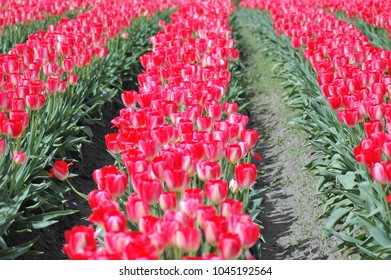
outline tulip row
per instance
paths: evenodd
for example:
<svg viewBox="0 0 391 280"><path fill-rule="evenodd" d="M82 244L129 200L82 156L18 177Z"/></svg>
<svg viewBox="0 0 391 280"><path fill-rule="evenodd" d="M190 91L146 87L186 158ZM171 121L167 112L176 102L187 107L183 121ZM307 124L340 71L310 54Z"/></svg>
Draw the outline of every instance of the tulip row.
<svg viewBox="0 0 391 280"><path fill-rule="evenodd" d="M134 41L135 37L123 31L134 31L134 25L144 37L146 32L152 32L156 29L143 30L140 23L143 17L169 7L169 3L156 4L151 1L142 0L135 6L127 1L116 1L99 5L90 11L79 15L73 20L65 19L58 25L52 25L47 32L41 31L29 35L27 42L19 44L6 55L0 55L0 131L1 136L0 143L0 206L1 217L0 226L0 234L5 237L1 243L0 258L8 258L25 252L34 242L29 242L16 249L7 247L8 236L31 229L38 229L54 223L52 219L64 215L74 213L74 211L61 211L67 189L62 186L54 186L52 182L47 180L47 168L54 158L63 157L66 151L79 151L83 143L87 142L87 136L82 136L85 128L80 122L87 119L105 102L109 101L121 86L123 73L121 63L130 67L137 62L136 53L144 50L148 47ZM141 17L139 24L131 25L131 19ZM99 80L105 81L105 85L99 85ZM108 53L109 49L117 51ZM32 211L36 217L30 216Z"/></svg>
<svg viewBox="0 0 391 280"><path fill-rule="evenodd" d="M389 12L391 8L391 4L389 1L379 0L375 1L371 0L365 0L361 1L355 0L344 1L326 0L316 0L316 3L320 5L322 8L329 9L332 13L339 11L346 12L349 18L360 18L369 24L374 25L378 27L383 28L389 33L388 35L391 39L391 16Z"/></svg>
<svg viewBox="0 0 391 280"><path fill-rule="evenodd" d="M367 37L363 36L361 32L352 25L336 18L322 9L315 8L316 1L309 0L303 4L290 7L289 13L280 13L290 1L276 3L269 1L260 1L261 7L270 10L276 32L291 37L292 46L296 48L305 47L303 54L304 58L310 62L314 71L318 74L318 82L323 94L328 101L331 108L338 113L338 120L349 127L356 128L360 123L364 123L365 131L369 137L376 132L377 146L371 145L366 140L353 150L358 161L365 164L370 168L379 168L385 164L375 164L383 161L382 150L386 159L390 157L387 149L382 148L391 136L384 132L381 120L385 119L388 132L390 128L391 114L390 106L387 102L391 93L391 79L387 73L391 67L391 51L380 49L371 45ZM383 177L374 176L374 181L384 184L391 182ZM374 156L373 149L378 149L379 153ZM380 173L372 170L371 174L376 175Z"/></svg>
<svg viewBox="0 0 391 280"><path fill-rule="evenodd" d="M105 136L107 148L117 159L117 165L105 166L94 171L93 178L98 187L87 196L93 213L87 219L96 226L77 226L65 233L66 243L64 250L70 259L223 259L252 258L248 251L259 239L260 229L245 212L249 192L255 182L257 173L255 166L250 161L258 136L256 130L246 129L248 117L237 113L238 104L225 99L230 82L229 61L238 59L238 53L234 46L227 20L234 7L228 0L213 1L198 0L190 3L183 1L178 4L178 11L171 16L172 24L161 22L163 30L150 38L154 50L139 58L146 71L138 75L139 91L126 91L121 95L126 108L121 109L119 116L111 121L118 131ZM66 162L58 162L53 167L53 175L60 179L66 178L69 173Z"/></svg>
<svg viewBox="0 0 391 280"><path fill-rule="evenodd" d="M54 1L52 0L30 0L26 1L12 0L1 0L0 3L1 8L0 11L0 37L5 26L11 26L21 24L27 24L33 21L43 21L49 16L61 16L70 11L75 11L80 9L84 10L102 1L95 1L93 2L85 0L65 0L67 1L59 0Z"/></svg>
<svg viewBox="0 0 391 280"><path fill-rule="evenodd" d="M327 228L337 236L351 245L345 246L351 249L352 239L366 255L372 250L377 252L370 256L384 257L384 248L388 246L391 238L387 236L390 221L389 216L390 211L388 203L391 199L389 186L384 188L373 184L372 180L356 161L351 161L353 147L362 139L364 131L369 135L371 139L363 139L360 145L353 150L357 162L366 163L372 169L371 173L375 181L384 184L389 182L386 172L386 164L381 162L387 159L387 142L389 137L387 132L383 132L383 126L388 128L389 113L388 104L391 86L388 74L390 57L389 51L373 47L365 36L352 25L336 18L335 16L316 6L317 1L306 1L292 5L291 1L274 2L270 1L254 1L248 0L241 3L245 6L270 11L276 33L286 35L295 49L302 51L303 57L310 63L313 73L304 70L296 75L307 74L302 80L312 82L311 75L317 77L316 91L323 94L334 114L325 113L323 108L312 105L319 102L316 96L301 94L299 98L313 98L311 107L329 120L317 120L315 115L311 115L312 123L319 124L324 132L320 134L324 139L323 143L335 152L329 152L317 144L326 159L322 165L323 187L322 192L330 197L327 208L331 209L331 215ZM354 229L360 228L366 231L368 240L379 246L376 250L369 246L367 250L363 249L362 242ZM344 228L349 234L343 235L330 228L345 217ZM349 131L341 126L337 131L338 125L334 120L336 114L339 122L353 129ZM340 189L334 184L339 181L345 189ZM372 215L375 205L378 209L378 215ZM374 153L373 143L380 145ZM333 143L329 138L336 136ZM345 148L349 148L349 153L345 153ZM350 211L360 209L354 214ZM335 127L326 126L326 122ZM312 166L321 166L315 162ZM365 204L370 199L371 205ZM324 183L330 178L329 184Z"/></svg>

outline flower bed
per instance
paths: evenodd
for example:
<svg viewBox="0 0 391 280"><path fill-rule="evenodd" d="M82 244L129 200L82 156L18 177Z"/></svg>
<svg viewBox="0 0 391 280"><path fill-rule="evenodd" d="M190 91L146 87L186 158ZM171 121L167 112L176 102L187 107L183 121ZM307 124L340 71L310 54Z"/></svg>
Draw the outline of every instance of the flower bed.
<svg viewBox="0 0 391 280"><path fill-rule="evenodd" d="M387 172L388 115L389 87L388 63L390 52L371 45L366 37L351 24L338 19L324 10L316 7L317 1L308 1L293 5L288 1L277 2L267 1L243 1L242 6L255 7L269 11L277 34L289 37L293 47L302 52L303 57L310 62L313 72L306 69L306 65L296 57L290 68L297 72L286 76L301 76L300 80L308 85L293 85L297 88L301 87L313 91L308 93L302 92L296 97L302 107L312 107L319 115L310 115L310 122L306 111L304 123L312 122L318 125L323 132L321 136L307 129L311 135L317 135L314 144L323 154L323 160L320 159L311 167L321 169L320 175L324 177L319 190L326 197L325 208L330 216L326 228L345 242L337 249L344 249L350 254L357 251L370 258L388 258L387 248L391 245L390 228L390 209L388 203L391 197ZM313 103L320 103L316 94L321 92L327 100L329 105L336 113L331 114ZM353 147L355 159L369 168L371 176L356 162L352 161ZM335 115L346 126L352 128L347 130L341 127L335 121ZM340 223L341 229L334 228ZM317 119L320 115L326 119ZM378 183L374 185L372 178ZM312 79L317 77L317 83ZM324 161L329 162L325 167ZM289 49L283 51L289 53ZM341 184L335 184L335 180Z"/></svg>
<svg viewBox="0 0 391 280"><path fill-rule="evenodd" d="M130 75L122 70L122 66L134 67L139 53L145 51L137 41L138 36L130 35L126 31L134 32L130 19L144 16L151 16L152 13L168 7L169 3L156 5L148 1L140 1L136 7L126 1L100 4L91 11L78 15L75 20L65 19L58 26L52 25L47 32L43 31L30 35L27 43L19 44L6 55L1 56L3 68L1 87L1 154L0 163L2 167L0 176L1 208L0 234L1 258L13 258L27 251L35 243L36 238L24 244L7 245L8 239L24 232L46 227L56 222L55 218L75 212L70 210L62 211L65 200L64 195L68 188L60 185L54 185L52 180L47 180L49 166L54 159L61 158L69 151L78 151L91 133L85 125L98 119L92 115L102 104L110 100L121 86L123 77ZM153 31L155 29L143 29L140 23L140 33Z"/></svg>
<svg viewBox="0 0 391 280"><path fill-rule="evenodd" d="M247 211L248 197L258 192L251 189L257 174L255 165L250 162L258 136L256 131L247 129L248 117L237 113L238 104L227 99L230 81L229 62L238 58L228 25L228 18L234 7L229 1L221 0L211 5L206 1L185 2L177 4L179 11L171 16L172 24L160 23L164 30L151 37L153 50L139 58L146 71L138 76L139 91L126 91L121 95L125 106L112 122L117 132L106 135L107 148L117 160L115 165L103 167L94 171L93 178L99 189L88 194L88 200L93 212L88 218L95 226L78 226L65 233L67 244L63 247L70 259L224 259L253 258L248 250L259 240L260 228L252 220L256 217Z"/></svg>

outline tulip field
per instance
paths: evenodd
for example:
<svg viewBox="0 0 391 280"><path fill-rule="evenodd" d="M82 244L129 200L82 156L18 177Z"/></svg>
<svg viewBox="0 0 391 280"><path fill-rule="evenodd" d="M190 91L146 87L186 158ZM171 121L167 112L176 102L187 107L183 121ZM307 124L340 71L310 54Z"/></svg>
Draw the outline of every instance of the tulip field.
<svg viewBox="0 0 391 280"><path fill-rule="evenodd" d="M277 0L215 0L109 0L68 0L64 1L32 0L0 1L0 259L153 260L255 260L275 258L391 259L391 137L388 132L391 127L391 18L388 0ZM320 255L298 256L299 243L291 242L288 249L278 243L281 236L293 235L294 227L304 229L311 220L323 237L320 247L329 247ZM294 129L298 130L299 140L300 152L293 156L289 152L294 149L288 140L281 141L269 131ZM275 179L281 174L272 163L278 157L285 169L295 169L284 182ZM282 207L293 203L292 212L298 211L297 201L306 201L306 215L285 213ZM288 220L279 230L270 206ZM315 229L299 231L308 248ZM292 201L289 194L294 185L300 185L302 192ZM257 100L271 90L274 98L266 97L261 105ZM271 195L279 189L284 189L285 196ZM274 78L274 82L266 82L265 72ZM300 177L313 178L314 183L308 183ZM268 108L282 108L269 115ZM292 163L287 157L302 159Z"/></svg>

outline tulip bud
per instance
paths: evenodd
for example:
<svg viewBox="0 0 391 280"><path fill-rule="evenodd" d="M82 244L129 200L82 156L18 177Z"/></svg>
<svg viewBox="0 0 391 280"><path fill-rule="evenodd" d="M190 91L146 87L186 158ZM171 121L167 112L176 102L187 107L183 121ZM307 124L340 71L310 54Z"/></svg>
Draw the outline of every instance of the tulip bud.
<svg viewBox="0 0 391 280"><path fill-rule="evenodd" d="M3 156L5 152L6 148L6 141L4 139L0 139L0 156Z"/></svg>
<svg viewBox="0 0 391 280"><path fill-rule="evenodd" d="M14 151L13 154L13 160L15 164L15 165L19 166L23 164L25 162L26 158L26 154L22 152L18 151Z"/></svg>
<svg viewBox="0 0 391 280"><path fill-rule="evenodd" d="M56 161L50 171L49 177L53 177L53 176L60 180L65 180L68 178L69 174L69 166L73 165L73 163L72 162L68 164L65 161L59 160L57 161Z"/></svg>

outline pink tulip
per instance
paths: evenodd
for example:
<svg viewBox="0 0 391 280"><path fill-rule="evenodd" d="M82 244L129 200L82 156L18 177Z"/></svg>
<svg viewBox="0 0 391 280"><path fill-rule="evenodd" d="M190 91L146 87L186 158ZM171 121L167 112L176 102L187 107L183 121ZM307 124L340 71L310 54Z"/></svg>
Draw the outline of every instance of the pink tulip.
<svg viewBox="0 0 391 280"><path fill-rule="evenodd" d="M178 248L182 251L187 253L190 252L194 252L198 250L201 244L201 233L199 229L191 227L184 227L179 229L176 233L176 244Z"/></svg>
<svg viewBox="0 0 391 280"><path fill-rule="evenodd" d="M235 232L239 237L241 241L242 247L242 248L247 249L251 248L257 241L259 237L260 233L260 229L259 226L251 222L252 223L244 223L238 222L233 230L234 234Z"/></svg>
<svg viewBox="0 0 391 280"><path fill-rule="evenodd" d="M163 188L159 180L154 180L151 179L147 180L142 180L138 183L138 187L137 188L139 197L144 200L150 205L152 205L156 203L159 199L160 195L162 194Z"/></svg>
<svg viewBox="0 0 391 280"><path fill-rule="evenodd" d="M228 183L224 180L208 180L205 185L206 194L209 200L215 205L220 205L228 196Z"/></svg>
<svg viewBox="0 0 391 280"><path fill-rule="evenodd" d="M15 164L15 165L19 166L23 164L26 160L26 154L22 152L18 151L14 151L13 154L13 160Z"/></svg>
<svg viewBox="0 0 391 280"><path fill-rule="evenodd" d="M245 142L247 143L249 149L252 149L256 144L258 140L258 133L256 130L252 130L248 129L249 130L243 130L241 134L241 139Z"/></svg>
<svg viewBox="0 0 391 280"><path fill-rule="evenodd" d="M136 195L138 194L134 194L129 196L126 205L126 211L128 216L130 220L135 222L138 223L141 217L146 216L149 212L149 206L147 202L141 199Z"/></svg>
<svg viewBox="0 0 391 280"><path fill-rule="evenodd" d="M121 212L120 211L116 211L116 212L107 213L104 218L103 221L106 232L120 232L125 230L127 226L127 223L125 215Z"/></svg>
<svg viewBox="0 0 391 280"><path fill-rule="evenodd" d="M235 172L236 180L239 186L244 189L246 190L250 188L255 182L257 176L257 172L256 167L255 165L251 163L247 164L243 163L241 163L235 166Z"/></svg>
<svg viewBox="0 0 391 280"><path fill-rule="evenodd" d="M213 180L219 180L222 174L221 168L218 162L212 161L199 161L196 166L197 170L197 174L202 181Z"/></svg>
<svg viewBox="0 0 391 280"><path fill-rule="evenodd" d="M165 211L175 210L176 208L176 192L168 191L161 193L160 197L159 198L159 205L162 210Z"/></svg>
<svg viewBox="0 0 391 280"><path fill-rule="evenodd" d="M185 170L181 169L170 169L168 170L167 170L164 176L164 180L169 190L175 191L176 192L180 192L184 191L184 190L190 181L190 178L188 174Z"/></svg>
<svg viewBox="0 0 391 280"><path fill-rule="evenodd" d="M208 220L217 215L217 211L215 207L211 206L200 206L196 211L196 219L201 228L204 229L205 223Z"/></svg>
<svg viewBox="0 0 391 280"><path fill-rule="evenodd" d="M6 148L6 141L4 139L0 139L0 156L3 156L5 152Z"/></svg>
<svg viewBox="0 0 391 280"><path fill-rule="evenodd" d="M237 234L229 233L221 233L219 237L218 243L218 247L221 254L224 259L234 260L238 258L242 250L241 243L239 236Z"/></svg>
<svg viewBox="0 0 391 280"><path fill-rule="evenodd" d="M219 242L219 238L221 234L227 232L228 230L228 222L226 217L222 216L215 216L205 221L204 226L204 231L206 240L211 246L216 247L218 246Z"/></svg>
<svg viewBox="0 0 391 280"><path fill-rule="evenodd" d="M243 207L243 203L241 201L228 198L221 204L221 215L227 217L231 216L232 215L242 214Z"/></svg>
<svg viewBox="0 0 391 280"><path fill-rule="evenodd" d="M232 164L236 164L242 157L242 149L239 144L230 144L225 147L225 157L229 163L230 162Z"/></svg>

